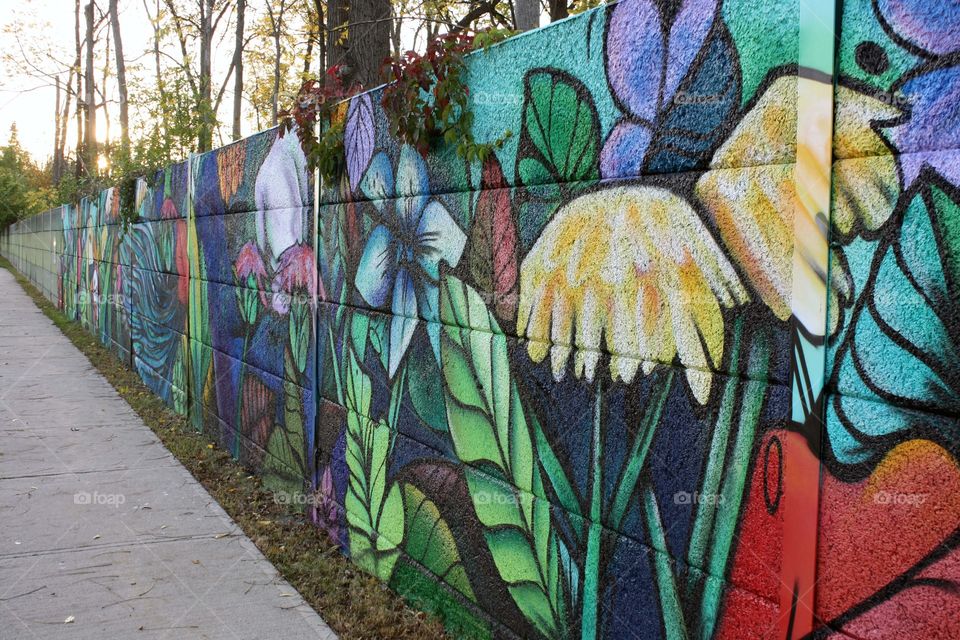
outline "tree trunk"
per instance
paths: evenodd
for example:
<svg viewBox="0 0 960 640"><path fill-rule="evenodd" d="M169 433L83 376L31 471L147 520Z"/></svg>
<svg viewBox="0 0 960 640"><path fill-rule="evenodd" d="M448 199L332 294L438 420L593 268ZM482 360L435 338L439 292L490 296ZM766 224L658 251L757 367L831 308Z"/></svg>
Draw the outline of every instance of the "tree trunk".
<svg viewBox="0 0 960 640"><path fill-rule="evenodd" d="M109 30L106 35L106 41L104 63L102 71L102 79L100 89L101 102L95 109L102 107L104 116L104 143L103 147L104 151L108 150L111 145L111 128L110 115L107 106L107 90L111 41L111 35Z"/></svg>
<svg viewBox="0 0 960 640"><path fill-rule="evenodd" d="M119 115L120 121L121 157L125 160L129 160L129 133L128 100L124 60L121 33L118 14L117 0L110 0L109 10L115 49L116 65L119 101Z"/></svg>
<svg viewBox="0 0 960 640"><path fill-rule="evenodd" d="M349 14L350 29L349 46L352 79L363 87L370 88L379 84L382 76L380 72L383 61L390 56L390 40L391 14L390 0L353 0Z"/></svg>
<svg viewBox="0 0 960 640"><path fill-rule="evenodd" d="M323 0L314 0L317 24L316 29L317 39L319 47L319 54L318 58L320 74L322 76L328 65L327 60L326 15L324 11L324 7Z"/></svg>
<svg viewBox="0 0 960 640"><path fill-rule="evenodd" d="M201 0L200 51L199 96L199 106L201 118L201 124L198 139L198 152L204 152L211 150L212 146L213 125L214 117L212 99L212 49L214 0Z"/></svg>
<svg viewBox="0 0 960 640"><path fill-rule="evenodd" d="M344 28L348 18L348 7L347 0L328 0L327 7L327 18L326 59L325 63L327 68L347 63L346 57L347 49L346 37L347 33Z"/></svg>
<svg viewBox="0 0 960 640"><path fill-rule="evenodd" d="M95 85L94 70L94 1L92 0L85 6L86 34L86 39L84 111L86 117L83 150L84 174L88 176L93 175L96 169L97 152L96 125Z"/></svg>
<svg viewBox="0 0 960 640"><path fill-rule="evenodd" d="M241 114L243 90L243 62L242 58L243 50L245 12L246 0L237 0L237 18L234 57L234 67L235 71L234 84L232 139L236 141L241 138Z"/></svg>
<svg viewBox="0 0 960 640"><path fill-rule="evenodd" d="M391 53L394 59L399 59L401 55L401 36L404 16L395 13L392 17L390 28L391 49Z"/></svg>
<svg viewBox="0 0 960 640"><path fill-rule="evenodd" d="M52 161L52 183L56 185L59 181L61 169L61 161L59 153L60 149L61 113L61 86L60 77L56 75L55 82L55 115L54 146Z"/></svg>
<svg viewBox="0 0 960 640"><path fill-rule="evenodd" d="M539 10L540 12L539 0L514 0L515 17L517 30L524 31L535 29L539 26Z"/></svg>
<svg viewBox="0 0 960 640"><path fill-rule="evenodd" d="M281 0L279 7L275 13L271 2L267 2L267 10L271 25L271 32L274 42L274 65L273 88L271 99L271 126L276 126L278 121L280 80L281 68L281 57L282 53L281 38L283 31L283 24L284 14L286 7L286 0Z"/></svg>
<svg viewBox="0 0 960 640"><path fill-rule="evenodd" d="M153 52L155 71L155 79L160 105L160 130L163 142L163 148L169 151L171 143L169 128L170 117L161 66L159 41L161 37L160 30L160 0L155 0L155 13L151 14L146 0L142 0L144 8L153 31Z"/></svg>
<svg viewBox="0 0 960 640"><path fill-rule="evenodd" d="M68 72L64 88L65 95L61 115L59 120L60 124L59 144L57 152L59 159L60 172L57 181L58 184L67 171L66 146L66 141L67 131L70 115L72 92L71 86L72 78L72 74Z"/></svg>
<svg viewBox="0 0 960 640"><path fill-rule="evenodd" d="M565 0L549 0L549 9L551 22L563 19L569 16L569 12L567 4Z"/></svg>
<svg viewBox="0 0 960 640"><path fill-rule="evenodd" d="M82 160L84 135L83 130L83 108L81 80L81 62L82 50L80 33L81 27L80 12L81 0L75 0L75 40L76 54L73 72L76 81L75 85L76 107L75 117L76 123L75 166L75 177L80 178L83 174L83 164Z"/></svg>
<svg viewBox="0 0 960 640"><path fill-rule="evenodd" d="M312 62L314 46L314 41L312 34L308 34L306 51L304 57L303 76L305 77L309 75Z"/></svg>

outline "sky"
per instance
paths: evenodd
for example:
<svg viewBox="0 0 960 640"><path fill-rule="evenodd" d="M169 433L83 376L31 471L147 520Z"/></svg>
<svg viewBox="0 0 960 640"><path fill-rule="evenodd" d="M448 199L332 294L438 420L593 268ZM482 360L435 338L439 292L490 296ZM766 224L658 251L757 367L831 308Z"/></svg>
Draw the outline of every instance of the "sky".
<svg viewBox="0 0 960 640"><path fill-rule="evenodd" d="M53 156L55 91L52 80L38 77L38 71L48 72L62 67L57 61L72 65L74 54L74 0L0 0L0 144L6 144L11 124L16 122L20 144L38 161L42 162ZM131 65L141 64L152 70L152 44L153 32L142 0L119 0L121 32L129 77ZM218 37L225 36L225 41L214 49L214 74L216 87L229 65L233 50L233 27L218 29ZM108 97L114 102L108 107L112 114L112 136L116 137L118 130L118 112L115 77L108 80ZM229 123L233 97L231 80L227 87L221 108L221 120ZM99 55L97 78L99 83L102 66L102 42L97 51ZM105 129L102 117L98 125L98 138L103 139ZM244 136L254 132L252 123L245 122ZM68 148L77 134L72 127L68 132ZM179 57L169 42L166 48L170 54ZM98 5L107 10L108 0L99 0ZM115 72L111 47L111 75ZM6 55L16 57L13 62L1 58ZM147 0L152 12L155 0ZM24 62L24 53L29 60L29 65ZM247 25L253 16L248 12ZM219 146L220 141L215 138L214 144Z"/></svg>

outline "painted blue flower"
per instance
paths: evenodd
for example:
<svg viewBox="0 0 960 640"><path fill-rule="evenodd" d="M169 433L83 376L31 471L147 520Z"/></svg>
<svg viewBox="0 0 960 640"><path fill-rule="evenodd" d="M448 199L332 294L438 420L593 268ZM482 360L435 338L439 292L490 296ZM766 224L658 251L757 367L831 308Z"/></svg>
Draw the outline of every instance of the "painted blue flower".
<svg viewBox="0 0 960 640"><path fill-rule="evenodd" d="M435 355L439 361L439 265L442 260L455 267L464 251L466 236L441 203L431 198L425 162L410 145L401 148L395 179L389 159L384 152L376 153L360 185L363 192L373 203L378 213L375 226L369 237L357 269L356 287L363 299L374 308L389 308L392 313L389 342L389 375L393 378L407 349L421 317L428 321L427 330Z"/></svg>
<svg viewBox="0 0 960 640"><path fill-rule="evenodd" d="M692 169L702 162L722 129L721 124L732 111L738 98L734 52L713 27L718 14L719 0L683 0L669 17L658 0L632 0L612 5L605 38L606 74L615 102L624 115L611 131L601 151L600 170L604 178L638 176L650 172L677 172Z"/></svg>
<svg viewBox="0 0 960 640"><path fill-rule="evenodd" d="M960 182L960 168L955 155L942 152L957 149L960 144L960 111L956 106L960 96L960 66L957 62L957 55L960 51L960 5L954 2L930 2L922 0L876 0L875 9L880 13L881 23L893 40L925 59L918 66L904 75L891 89L891 93L909 105L909 117L880 125L887 127L890 139L900 153L899 158L905 187L912 183L925 165L930 165L953 183Z"/></svg>

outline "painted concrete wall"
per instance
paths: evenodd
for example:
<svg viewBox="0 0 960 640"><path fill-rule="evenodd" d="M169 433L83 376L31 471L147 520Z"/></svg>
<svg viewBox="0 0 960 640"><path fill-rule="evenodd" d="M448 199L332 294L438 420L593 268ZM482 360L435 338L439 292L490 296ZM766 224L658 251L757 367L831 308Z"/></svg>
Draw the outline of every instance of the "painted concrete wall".
<svg viewBox="0 0 960 640"><path fill-rule="evenodd" d="M316 190L294 138L269 131L173 167L140 186L141 221L122 233L114 192L22 221L0 238L0 250L63 310L97 334L174 409L208 432L331 535L358 565L445 618L455 632L483 637L728 638L952 638L960 636L960 527L958 291L960 256L960 13L954 4L905 0L780 2L626 0L516 38L471 57L469 83L479 141L514 134L485 164L465 163L446 147L422 157L389 137L376 90L344 105L348 170L341 183Z"/></svg>

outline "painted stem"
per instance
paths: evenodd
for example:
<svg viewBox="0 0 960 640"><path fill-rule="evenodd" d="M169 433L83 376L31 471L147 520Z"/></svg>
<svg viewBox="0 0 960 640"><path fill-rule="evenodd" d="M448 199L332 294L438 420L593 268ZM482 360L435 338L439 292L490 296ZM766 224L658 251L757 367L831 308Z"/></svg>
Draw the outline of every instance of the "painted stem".
<svg viewBox="0 0 960 640"><path fill-rule="evenodd" d="M611 507L609 520L613 529L618 530L633 497L651 445L671 388L674 372L673 368L669 368L653 383L648 405L641 420L635 439L624 465L624 470L618 482Z"/></svg>
<svg viewBox="0 0 960 640"><path fill-rule="evenodd" d="M650 551L652 558L666 640L686 640L688 635L674 573L667 547L666 537L657 500L650 485L644 487L642 501L644 521L648 532L652 548Z"/></svg>
<svg viewBox="0 0 960 640"><path fill-rule="evenodd" d="M598 381L595 386L595 400L592 441L592 475L589 520L586 554L583 570L583 594L581 618L581 640L594 640L597 636L599 599L601 527L602 479L602 403L603 391L602 384Z"/></svg>
<svg viewBox="0 0 960 640"><path fill-rule="evenodd" d="M337 390L338 401L341 406L345 406L345 402L341 375L340 374L339 363L332 329L329 325L327 326L332 359L332 366L334 374L336 390Z"/></svg>
<svg viewBox="0 0 960 640"><path fill-rule="evenodd" d="M728 560L731 553L745 489L755 437L765 396L767 367L769 363L769 351L765 335L759 334L751 346L750 361L750 372L761 379L744 380L739 404L740 412L736 436L720 493L721 498L706 567L707 573L717 579L705 581L701 603L702 621L700 638L711 638L717 621L723 590L721 577L725 577Z"/></svg>
<svg viewBox="0 0 960 640"><path fill-rule="evenodd" d="M709 505L709 522L700 531L702 538L692 539L688 557L697 559L697 564L690 565L704 571L700 601L700 620L699 637L704 640L713 636L720 610L720 601L723 595L723 584L746 488L748 471L767 384L765 379L770 360L766 334L760 331L754 337L750 346L749 373L759 379L742 379L735 374L728 383L728 389L732 394L728 404L739 409L733 440L730 445L730 433L734 419L722 408L717 430L724 430L722 451L711 447L709 456L721 460L715 477L709 475L710 485L704 482L702 495L719 496L716 500L701 501L701 510ZM694 533L702 515L698 511ZM740 330L738 326L735 339L739 342ZM724 402L728 401L725 391ZM693 588L693 581L687 587Z"/></svg>
<svg viewBox="0 0 960 640"><path fill-rule="evenodd" d="M709 450L705 469L699 491L700 495L714 496L719 493L726 462L726 457L730 435L733 423L737 387L740 381L736 375L731 375L726 382L720 404ZM701 500L696 506L696 513L691 531L687 554L687 564L697 569L704 569L714 526L714 519L719 506L712 500ZM743 317L738 317L734 324L730 364L734 370L740 358L741 340L743 329ZM694 570L689 576L686 587L686 595L688 599L694 600L701 576Z"/></svg>
<svg viewBox="0 0 960 640"><path fill-rule="evenodd" d="M235 408L235 427L232 451L234 459L240 460L240 442L242 423L243 395L243 380L245 372L246 358L249 342L251 329L248 324L245 334L239 371L238 380L237 398Z"/></svg>

